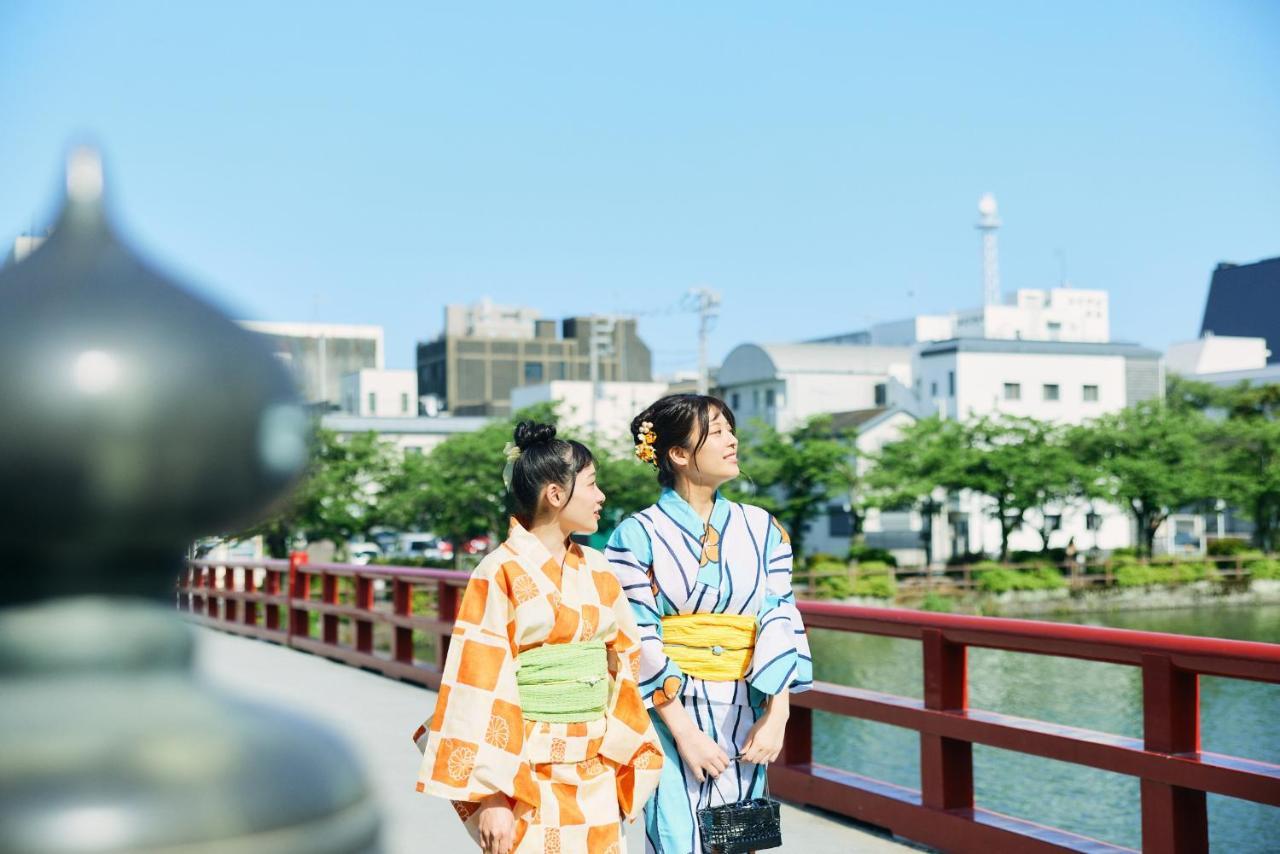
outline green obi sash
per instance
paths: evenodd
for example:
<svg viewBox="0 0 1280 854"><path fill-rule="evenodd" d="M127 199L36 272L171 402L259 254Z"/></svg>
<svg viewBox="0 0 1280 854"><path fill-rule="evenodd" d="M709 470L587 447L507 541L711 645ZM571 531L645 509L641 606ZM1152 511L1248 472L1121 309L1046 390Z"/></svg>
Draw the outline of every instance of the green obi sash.
<svg viewBox="0 0 1280 854"><path fill-rule="evenodd" d="M518 669L516 674L523 716L527 720L569 723L592 721L603 717L607 705L609 689L606 648L602 639L576 643L548 644L525 651L517 656Z"/></svg>

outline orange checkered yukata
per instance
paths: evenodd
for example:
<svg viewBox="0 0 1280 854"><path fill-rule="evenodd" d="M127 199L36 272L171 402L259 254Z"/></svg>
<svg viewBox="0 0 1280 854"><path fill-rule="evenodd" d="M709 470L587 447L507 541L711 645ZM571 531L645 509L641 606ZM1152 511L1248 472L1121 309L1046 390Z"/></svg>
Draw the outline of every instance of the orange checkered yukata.
<svg viewBox="0 0 1280 854"><path fill-rule="evenodd" d="M478 802L498 792L508 797L516 819L514 852L583 852L609 854L626 851L619 818L635 819L658 784L663 759L659 741L636 685L640 662L640 636L629 601L601 552L571 544L563 562L554 559L541 541L513 520L509 539L485 558L473 573L461 602L433 716L413 737L423 752L417 790L449 799L473 838L478 840ZM545 645L575 643L602 640L607 651L609 689L604 711L597 719L571 723L527 720L522 712L517 674L520 653Z"/></svg>

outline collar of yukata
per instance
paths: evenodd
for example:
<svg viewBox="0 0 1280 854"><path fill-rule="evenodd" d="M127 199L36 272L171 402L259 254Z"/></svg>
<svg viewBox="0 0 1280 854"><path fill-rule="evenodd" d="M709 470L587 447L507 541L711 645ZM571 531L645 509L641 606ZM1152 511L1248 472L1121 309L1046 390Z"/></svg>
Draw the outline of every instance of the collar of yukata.
<svg viewBox="0 0 1280 854"><path fill-rule="evenodd" d="M509 530L507 538L504 544L512 553L533 558L535 563L539 565L553 558L542 541L527 529L514 516L509 518ZM583 557L583 551L579 544L569 538L566 542L567 546L566 557L573 555L572 565L579 565Z"/></svg>
<svg viewBox="0 0 1280 854"><path fill-rule="evenodd" d="M704 520L700 516L674 489L664 488L657 505L665 511L679 524L695 537L701 539L705 532ZM729 512L729 502L717 490L710 520L711 526L718 530L722 529Z"/></svg>

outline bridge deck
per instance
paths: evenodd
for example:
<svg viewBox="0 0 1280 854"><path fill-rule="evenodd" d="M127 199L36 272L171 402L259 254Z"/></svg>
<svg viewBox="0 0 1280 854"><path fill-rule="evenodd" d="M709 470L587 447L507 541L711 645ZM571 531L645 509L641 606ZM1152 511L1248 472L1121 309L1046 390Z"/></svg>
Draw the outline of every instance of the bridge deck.
<svg viewBox="0 0 1280 854"><path fill-rule="evenodd" d="M425 851L462 852L475 849L447 803L414 792L418 754L408 737L434 707L435 692L268 643L198 628L198 672L211 683L244 698L287 707L325 723L343 734L360 754L380 798L384 814L384 850L392 854L418 854ZM872 829L807 809L783 805L784 850L818 854L882 853L924 850L879 833ZM627 829L631 854L644 851L642 829L639 822Z"/></svg>

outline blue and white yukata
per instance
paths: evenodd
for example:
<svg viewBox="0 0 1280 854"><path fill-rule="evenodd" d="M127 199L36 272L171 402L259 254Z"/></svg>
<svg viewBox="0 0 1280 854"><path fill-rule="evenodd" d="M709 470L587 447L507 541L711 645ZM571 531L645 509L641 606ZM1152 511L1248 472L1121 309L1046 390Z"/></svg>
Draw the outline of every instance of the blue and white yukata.
<svg viewBox="0 0 1280 854"><path fill-rule="evenodd" d="M701 785L680 758L670 732L653 708L653 699L679 698L692 720L732 758L738 756L768 697L788 688L794 694L812 686L812 663L808 642L791 587L792 553L788 534L766 510L716 497L708 525L675 490L665 489L656 504L625 519L613 534L605 552L633 607L641 635L640 687L666 756L656 795L645 808L646 852L653 854L702 854L696 819L697 809L763 795L766 768L735 760L715 784L709 776ZM696 613L754 614L757 619L755 646L747 677L736 681L706 681L685 674L663 651L662 616Z"/></svg>

